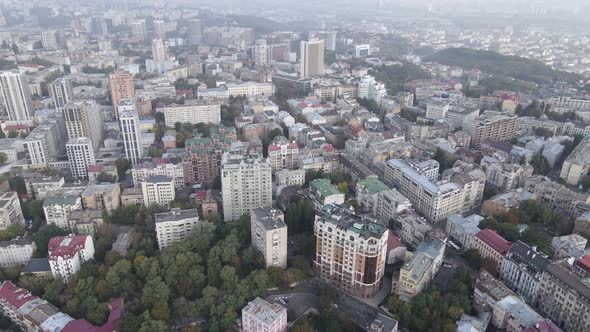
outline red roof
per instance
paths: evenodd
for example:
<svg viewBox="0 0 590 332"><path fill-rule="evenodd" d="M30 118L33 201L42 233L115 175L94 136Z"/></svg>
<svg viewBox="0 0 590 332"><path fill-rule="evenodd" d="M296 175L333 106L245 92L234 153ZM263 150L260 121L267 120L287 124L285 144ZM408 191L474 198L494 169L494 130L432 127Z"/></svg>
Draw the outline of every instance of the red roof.
<svg viewBox="0 0 590 332"><path fill-rule="evenodd" d="M322 150L324 150L326 152L331 152L335 151L335 148L330 144L326 144L322 146Z"/></svg>
<svg viewBox="0 0 590 332"><path fill-rule="evenodd" d="M561 332L563 331L552 322L548 319L543 319L545 320L540 321L534 326L529 327L523 330L523 332Z"/></svg>
<svg viewBox="0 0 590 332"><path fill-rule="evenodd" d="M580 267L589 272L590 272L590 254L587 254L577 260L576 264Z"/></svg>
<svg viewBox="0 0 590 332"><path fill-rule="evenodd" d="M279 151L281 149L279 145L271 144L270 146L269 144L268 150L269 152L274 151Z"/></svg>
<svg viewBox="0 0 590 332"><path fill-rule="evenodd" d="M100 165L89 165L87 171L90 173L97 173L102 171L103 167Z"/></svg>
<svg viewBox="0 0 590 332"><path fill-rule="evenodd" d="M400 247L404 247L405 248L406 246L397 235L396 235L391 231L389 231L387 246L387 250L388 252L392 250Z"/></svg>
<svg viewBox="0 0 590 332"><path fill-rule="evenodd" d="M8 303L12 306L17 309L28 302L32 300L38 298L33 295L26 289L17 287L16 285L9 281L4 281L0 287L0 298Z"/></svg>
<svg viewBox="0 0 590 332"><path fill-rule="evenodd" d="M75 253L79 251L85 247L86 240L90 235L71 235L69 236L64 236L54 237L50 240L48 245L49 259L55 259L58 257L72 257Z"/></svg>
<svg viewBox="0 0 590 332"><path fill-rule="evenodd" d="M27 126L23 124L13 124L11 125L7 125L4 127L4 131L13 131L28 130L28 126Z"/></svg>
<svg viewBox="0 0 590 332"><path fill-rule="evenodd" d="M502 255L506 255L510 248L512 244L511 242L506 240L494 231L490 229L485 229L478 232L475 236L478 238L489 246L494 250Z"/></svg>

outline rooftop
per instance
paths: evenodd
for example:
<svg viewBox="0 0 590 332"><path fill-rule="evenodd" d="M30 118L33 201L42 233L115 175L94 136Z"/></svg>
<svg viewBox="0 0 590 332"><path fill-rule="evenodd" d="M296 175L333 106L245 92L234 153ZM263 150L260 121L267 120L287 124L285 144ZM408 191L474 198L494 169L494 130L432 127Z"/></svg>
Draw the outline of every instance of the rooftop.
<svg viewBox="0 0 590 332"><path fill-rule="evenodd" d="M172 182L173 180L172 178L167 176L161 175L154 175L150 176L144 181L150 183L155 183Z"/></svg>
<svg viewBox="0 0 590 332"><path fill-rule="evenodd" d="M364 187L369 193L373 194L388 190L390 189L381 181L378 178L374 177L370 177L365 179L358 182L358 185Z"/></svg>
<svg viewBox="0 0 590 332"><path fill-rule="evenodd" d="M388 229L383 226L367 220L359 216L354 214L349 210L340 206L330 204L323 207L321 212L319 214L323 217L315 221L328 222L335 225L336 227L359 234L362 238L381 238Z"/></svg>
<svg viewBox="0 0 590 332"><path fill-rule="evenodd" d="M155 215L156 223L166 222L170 222L183 220L191 218L196 218L198 221L198 211L195 209L188 209L182 210L178 208L173 208L170 212L158 213Z"/></svg>
<svg viewBox="0 0 590 332"><path fill-rule="evenodd" d="M569 267L563 264L568 264L566 263L561 263L558 262L550 264L545 271L558 279L570 288L574 290L582 296L588 300L590 300L590 286L578 277L571 271Z"/></svg>
<svg viewBox="0 0 590 332"><path fill-rule="evenodd" d="M517 242L513 244L508 253L507 258L519 265L524 265L528 271L535 274L539 274L543 272L550 263L548 257L543 254L537 252L536 249L521 241L517 241Z"/></svg>
<svg viewBox="0 0 590 332"><path fill-rule="evenodd" d="M48 258L33 258L35 259L31 259L29 263L23 268L22 272L25 273L46 272L51 272L50 266Z"/></svg>
<svg viewBox="0 0 590 332"><path fill-rule="evenodd" d="M60 236L51 238L48 244L49 259L57 259L57 257L64 257L68 258L73 256L77 252L85 248L86 242L89 237L92 242L91 236L87 235L70 235L68 236Z"/></svg>
<svg viewBox="0 0 590 332"><path fill-rule="evenodd" d="M281 315L286 314L287 309L276 303L272 304L258 297L248 303L242 310L243 313L247 313L253 316L258 320L269 326L277 319L280 318Z"/></svg>
<svg viewBox="0 0 590 332"><path fill-rule="evenodd" d="M260 223L268 230L280 228L287 227L284 222L284 218L283 213L279 210L268 207L266 208L256 208L251 210L252 219L256 219L256 221Z"/></svg>
<svg viewBox="0 0 590 332"><path fill-rule="evenodd" d="M476 237L489 246L494 250L502 255L506 255L511 247L512 243L506 240L494 231L490 229L484 229L477 233Z"/></svg>
<svg viewBox="0 0 590 332"><path fill-rule="evenodd" d="M318 192L323 197L328 197L328 196L340 194L340 193L335 186L331 184L330 180L323 178L319 179L317 179L310 182L310 187L314 190Z"/></svg>
<svg viewBox="0 0 590 332"><path fill-rule="evenodd" d="M67 196L60 196L62 197L54 196L45 198L43 202L43 207L49 207L55 205L61 205L59 206L68 205L75 205L80 203L80 197L78 196L69 195Z"/></svg>

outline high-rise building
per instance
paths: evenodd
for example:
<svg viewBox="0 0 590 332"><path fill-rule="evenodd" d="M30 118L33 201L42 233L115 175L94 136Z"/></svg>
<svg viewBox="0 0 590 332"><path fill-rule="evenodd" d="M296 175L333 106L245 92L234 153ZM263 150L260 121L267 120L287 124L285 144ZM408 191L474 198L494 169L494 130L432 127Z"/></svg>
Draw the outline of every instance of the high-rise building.
<svg viewBox="0 0 590 332"><path fill-rule="evenodd" d="M157 62L162 62L167 60L166 51L166 49L162 40L163 39L154 39L152 42L152 59Z"/></svg>
<svg viewBox="0 0 590 332"><path fill-rule="evenodd" d="M590 138L586 138L579 143L565 160L561 169L560 176L567 184L575 186L580 182L582 178L588 174L590 170Z"/></svg>
<svg viewBox="0 0 590 332"><path fill-rule="evenodd" d="M258 332L262 331L271 332L287 332L287 309L276 302L272 304L258 297L257 297L246 305L242 310L242 332Z"/></svg>
<svg viewBox="0 0 590 332"><path fill-rule="evenodd" d="M284 222L284 214L279 210L268 207L251 209L251 243L263 256L265 260L267 268L272 267L276 267L287 268L287 226Z"/></svg>
<svg viewBox="0 0 590 332"><path fill-rule="evenodd" d="M358 85L358 98L364 98L375 101L380 106L383 98L387 95L387 91L384 83L377 82L373 76L369 75L362 77Z"/></svg>
<svg viewBox="0 0 590 332"><path fill-rule="evenodd" d="M155 37L159 39L164 39L165 37L166 29L165 22L162 20L155 20L153 21L154 33Z"/></svg>
<svg viewBox="0 0 590 332"><path fill-rule="evenodd" d="M11 225L16 223L24 225L25 223L20 203L18 196L16 192L2 192L0 195L0 230L5 230Z"/></svg>
<svg viewBox="0 0 590 332"><path fill-rule="evenodd" d="M0 71L0 90L8 115L10 121L30 121L33 110L32 98L29 86L23 74L16 70Z"/></svg>
<svg viewBox="0 0 590 332"><path fill-rule="evenodd" d="M489 139L495 141L507 141L517 137L519 133L519 121L517 116L495 112L486 112L486 113L464 124L464 129L472 135L471 142L474 147L479 147L482 141Z"/></svg>
<svg viewBox="0 0 590 332"><path fill-rule="evenodd" d="M55 108L59 110L64 107L68 103L74 101L74 96L72 84L70 79L64 78L58 78L51 83L49 87L50 91L54 104Z"/></svg>
<svg viewBox="0 0 590 332"><path fill-rule="evenodd" d="M328 31L326 34L326 40L325 47L327 50L334 51L336 50L337 32L335 31Z"/></svg>
<svg viewBox="0 0 590 332"><path fill-rule="evenodd" d="M245 156L240 152L233 151L224 153L221 165L221 172L224 219L227 221L236 220L241 216L249 213L253 208L267 207L272 205L272 172L269 160L257 155L251 155Z"/></svg>
<svg viewBox="0 0 590 332"><path fill-rule="evenodd" d="M170 243L183 240L189 237L193 231L199 224L199 217L197 209L190 209L182 210L178 208L173 208L170 212L158 213L155 216L156 234L158 246L161 250L169 245Z"/></svg>
<svg viewBox="0 0 590 332"><path fill-rule="evenodd" d="M268 60L268 48L267 43L265 39L260 39L256 40L254 48L253 47L254 58L256 66L263 66L267 64Z"/></svg>
<svg viewBox="0 0 590 332"><path fill-rule="evenodd" d="M200 19L194 18L188 20L188 27L187 34L188 44L191 45L198 45L202 43L203 42L204 32L204 28L203 23Z"/></svg>
<svg viewBox="0 0 590 332"><path fill-rule="evenodd" d="M169 177L160 175L155 175L149 177L141 184L144 204L147 207L154 204L165 206L168 206L175 198L175 188L173 179Z"/></svg>
<svg viewBox="0 0 590 332"><path fill-rule="evenodd" d="M67 103L61 110L65 123L68 139L76 139L82 137L86 137L91 141L93 149L96 151L101 143L103 136L103 119L100 107L95 101L86 100L84 101L76 101Z"/></svg>
<svg viewBox="0 0 590 332"><path fill-rule="evenodd" d="M67 136L64 123L63 118L60 116L46 119L44 123L38 126L27 136L23 142L29 157L31 165L34 167L43 168L48 166L48 163L54 160L62 154L67 140Z"/></svg>
<svg viewBox="0 0 590 332"><path fill-rule="evenodd" d="M139 19L134 21L129 24L131 29L132 36L137 40L141 41L145 41L147 37L147 30L146 21L143 19Z"/></svg>
<svg viewBox="0 0 590 332"><path fill-rule="evenodd" d="M126 71L121 69L117 69L109 75L109 87L111 95L111 99L115 114L115 117L118 118L117 107L122 99L135 99L135 90L134 86L133 75Z"/></svg>
<svg viewBox="0 0 590 332"><path fill-rule="evenodd" d="M78 137L80 138L70 139L66 144L66 150L71 171L71 175L75 178L88 178L88 167L96 164L95 152L91 141L86 137Z"/></svg>
<svg viewBox="0 0 590 332"><path fill-rule="evenodd" d="M61 277L64 283L68 283L71 277L80 270L83 263L94 258L95 251L92 236L88 235L70 235L51 238L48 245L48 255L51 271L54 278Z"/></svg>
<svg viewBox="0 0 590 332"><path fill-rule="evenodd" d="M301 60L300 77L305 78L309 78L315 76L324 74L324 41L312 38L307 41L301 41Z"/></svg>
<svg viewBox="0 0 590 332"><path fill-rule="evenodd" d="M316 251L314 261L314 265L319 277L323 280L347 293L361 297L371 297L379 291L386 261L389 230L384 226L365 220L361 217L353 214L350 210L333 205L325 205L316 217L314 225L314 233L316 241Z"/></svg>
<svg viewBox="0 0 590 332"><path fill-rule="evenodd" d="M120 130L123 137L124 149L127 160L133 165L137 165L139 162L143 155L143 150L142 146L141 133L139 129L139 117L137 111L129 110L131 111L125 111L119 115Z"/></svg>
<svg viewBox="0 0 590 332"><path fill-rule="evenodd" d="M47 50L56 50L59 48L57 36L57 32L54 30L51 30L47 31L42 31L41 36L42 47Z"/></svg>

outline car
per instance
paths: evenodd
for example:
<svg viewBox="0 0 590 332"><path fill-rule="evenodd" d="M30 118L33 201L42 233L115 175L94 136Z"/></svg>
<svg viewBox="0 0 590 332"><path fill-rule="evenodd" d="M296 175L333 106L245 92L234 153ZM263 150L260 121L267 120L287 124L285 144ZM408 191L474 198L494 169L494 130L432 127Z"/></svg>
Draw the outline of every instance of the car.
<svg viewBox="0 0 590 332"><path fill-rule="evenodd" d="M445 263L444 262L443 267L448 268L452 268L452 265L447 263Z"/></svg>

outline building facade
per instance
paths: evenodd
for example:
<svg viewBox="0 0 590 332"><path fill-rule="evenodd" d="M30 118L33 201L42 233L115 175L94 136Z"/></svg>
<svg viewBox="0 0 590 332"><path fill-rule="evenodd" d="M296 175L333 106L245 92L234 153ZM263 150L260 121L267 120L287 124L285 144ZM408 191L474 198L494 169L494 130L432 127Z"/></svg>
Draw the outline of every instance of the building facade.
<svg viewBox="0 0 590 332"><path fill-rule="evenodd" d="M155 214L156 230L156 235L158 246L161 250L169 245L170 243L183 240L189 238L194 230L200 224L198 213L196 209L190 209L182 210L178 208L174 208L169 212Z"/></svg>
<svg viewBox="0 0 590 332"><path fill-rule="evenodd" d="M287 268L287 226L284 222L284 214L279 210L274 209L270 207L252 209L251 216L251 239L253 247L262 253L266 263L266 267L276 267Z"/></svg>
<svg viewBox="0 0 590 332"><path fill-rule="evenodd" d="M141 183L143 198L143 202L146 207L148 207L153 204L168 206L175 198L175 187L173 179L171 177L160 175L154 175L148 177Z"/></svg>
<svg viewBox="0 0 590 332"><path fill-rule="evenodd" d="M68 196L58 197L55 196L46 198L43 202L43 209L46 221L48 225L55 225L64 230L71 232L75 232L75 225L70 224L70 217L72 212L83 209L81 197L77 196Z"/></svg>
<svg viewBox="0 0 590 332"><path fill-rule="evenodd" d="M51 238L48 245L49 262L52 274L54 278L61 277L64 283L68 283L73 275L77 273L81 268L82 263L94 258L94 244L91 236L87 235L70 235Z"/></svg>
<svg viewBox="0 0 590 332"><path fill-rule="evenodd" d="M300 45L301 53L301 61L300 78L310 78L314 76L319 76L323 75L324 71L324 40L312 39L306 41L302 40Z"/></svg>
<svg viewBox="0 0 590 332"><path fill-rule="evenodd" d="M31 92L27 81L23 73L16 70L0 71L0 90L8 115L10 121L29 121L33 112L33 108Z"/></svg>
<svg viewBox="0 0 590 332"><path fill-rule="evenodd" d="M66 144L66 151L71 173L74 178L88 178L88 167L96 164L96 160L93 146L91 141L86 137L80 137L75 139L70 139Z"/></svg>
<svg viewBox="0 0 590 332"><path fill-rule="evenodd" d="M49 87L55 108L59 110L64 107L68 103L74 101L74 94L72 85L70 79L64 78L59 78L50 83Z"/></svg>
<svg viewBox="0 0 590 332"><path fill-rule="evenodd" d="M534 305L540 283L540 278L542 273L546 269L550 262L547 256L536 251L536 248L530 246L523 242L519 241L514 243L501 263L500 272L500 279L517 294L521 296L530 304Z"/></svg>
<svg viewBox="0 0 590 332"><path fill-rule="evenodd" d="M262 331L267 332L287 332L287 309L276 302L272 304L258 297L257 297L246 305L242 310L242 332L258 332Z"/></svg>
<svg viewBox="0 0 590 332"><path fill-rule="evenodd" d="M99 104L93 101L86 100L84 101L71 101L59 108L63 116L67 133L68 139L74 139L82 137L86 137L91 140L93 149L96 151L102 142L103 134L103 119Z"/></svg>
<svg viewBox="0 0 590 332"><path fill-rule="evenodd" d="M119 183L103 183L101 184L89 184L87 188L83 192L81 197L83 206L86 209L96 209L101 210L105 209L110 212L120 206L120 194L121 192Z"/></svg>
<svg viewBox="0 0 590 332"><path fill-rule="evenodd" d="M111 99L115 114L115 118L119 118L117 111L117 107L120 101L124 99L131 99L135 98L135 90L133 78L133 74L121 69L117 69L109 75L109 88L111 96Z"/></svg>
<svg viewBox="0 0 590 332"><path fill-rule="evenodd" d="M139 117L137 111L133 110L123 111L119 116L120 130L123 137L124 150L127 160L133 165L137 165L143 156L143 151L141 135L139 127Z"/></svg>
<svg viewBox="0 0 590 332"><path fill-rule="evenodd" d="M8 241L0 241L0 267L4 268L18 265L23 266L29 263L33 255L36 250L36 245L34 241L30 239L21 238Z"/></svg>
<svg viewBox="0 0 590 332"><path fill-rule="evenodd" d="M193 101L188 101L182 105L178 105L174 104L163 107L157 109L157 112L162 112L164 115L166 127L174 128L176 122L196 124L200 123L211 124L220 124L221 120L221 104L215 100L195 100Z"/></svg>
<svg viewBox="0 0 590 332"><path fill-rule="evenodd" d="M0 230L5 230L11 225L16 223L24 225L25 223L20 203L18 196L16 192L2 192L0 195Z"/></svg>

